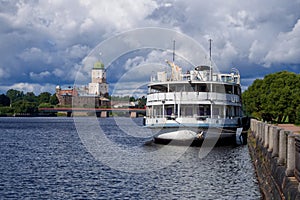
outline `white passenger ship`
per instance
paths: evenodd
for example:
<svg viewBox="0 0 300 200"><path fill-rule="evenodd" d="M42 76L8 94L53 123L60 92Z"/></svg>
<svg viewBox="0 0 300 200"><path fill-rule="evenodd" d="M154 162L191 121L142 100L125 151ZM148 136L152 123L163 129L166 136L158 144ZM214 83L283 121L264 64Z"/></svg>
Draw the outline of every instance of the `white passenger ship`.
<svg viewBox="0 0 300 200"><path fill-rule="evenodd" d="M247 135L244 131L242 134L242 128L246 129L248 119L243 117L241 96L240 75L238 69L233 69L229 74L215 73L211 66L197 66L192 70L182 73L182 68L176 65L174 62L166 61L168 65L172 68L171 75L165 71L157 72L156 76L152 76L148 89L146 109L145 126L158 131L153 140L158 143L168 143L175 140L180 141L191 140L194 145L202 142L204 138L213 135L216 137L231 139L241 144L246 144L247 140Z"/></svg>

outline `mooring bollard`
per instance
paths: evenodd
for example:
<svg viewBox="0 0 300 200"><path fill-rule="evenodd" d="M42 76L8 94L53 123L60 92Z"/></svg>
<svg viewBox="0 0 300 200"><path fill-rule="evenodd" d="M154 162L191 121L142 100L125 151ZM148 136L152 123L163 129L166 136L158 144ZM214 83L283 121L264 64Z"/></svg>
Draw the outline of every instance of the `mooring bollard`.
<svg viewBox="0 0 300 200"><path fill-rule="evenodd" d="M259 141L262 142L263 129L264 123L265 122L260 122L260 126L259 137Z"/></svg>
<svg viewBox="0 0 300 200"><path fill-rule="evenodd" d="M257 121L257 138L259 142L260 136L260 123L261 122Z"/></svg>
<svg viewBox="0 0 300 200"><path fill-rule="evenodd" d="M272 152L273 150L273 126L270 125L268 132L269 132L269 145L268 152Z"/></svg>
<svg viewBox="0 0 300 200"><path fill-rule="evenodd" d="M264 144L264 147L267 148L268 148L269 144L269 125L267 124L266 123L264 127L265 131L264 129L265 134L264 132L265 137L264 142L265 140Z"/></svg>
<svg viewBox="0 0 300 200"><path fill-rule="evenodd" d="M257 133L256 132L255 120L253 119L251 119L251 130L254 134L255 138L256 136Z"/></svg>
<svg viewBox="0 0 300 200"><path fill-rule="evenodd" d="M280 165L284 165L286 163L287 149L287 136L288 132L283 130L280 130L279 137L279 155L278 164Z"/></svg>
<svg viewBox="0 0 300 200"><path fill-rule="evenodd" d="M256 134L255 131L254 123L254 119L250 119L250 128L253 133Z"/></svg>
<svg viewBox="0 0 300 200"><path fill-rule="evenodd" d="M253 124L253 129L252 129L254 132L256 138L257 136L257 131L256 124L256 120L252 120Z"/></svg>
<svg viewBox="0 0 300 200"><path fill-rule="evenodd" d="M300 183L300 135L296 135L298 136L295 136L295 176ZM300 184L299 187L300 189Z"/></svg>
<svg viewBox="0 0 300 200"><path fill-rule="evenodd" d="M287 149L287 163L286 176L291 177L295 176L294 175L295 163L295 136L291 131L288 136Z"/></svg>
<svg viewBox="0 0 300 200"><path fill-rule="evenodd" d="M281 129L275 126L273 128L273 146L272 157L278 157L279 151L279 133Z"/></svg>

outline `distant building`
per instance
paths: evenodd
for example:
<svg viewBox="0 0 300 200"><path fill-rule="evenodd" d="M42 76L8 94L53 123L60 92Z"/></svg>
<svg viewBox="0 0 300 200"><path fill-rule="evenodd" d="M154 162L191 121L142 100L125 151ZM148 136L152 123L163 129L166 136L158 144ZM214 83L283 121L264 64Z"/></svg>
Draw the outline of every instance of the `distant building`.
<svg viewBox="0 0 300 200"><path fill-rule="evenodd" d="M108 92L108 85L106 82L106 71L104 67L104 64L100 62L96 62L93 67L91 75L92 75L92 81L93 82L89 83L89 92L87 93L94 95L107 96Z"/></svg>
<svg viewBox="0 0 300 200"><path fill-rule="evenodd" d="M86 85L83 89L77 88L71 88L61 89L60 85L56 87L56 95L59 101L59 106L69 106L73 105L75 107L92 107L109 106L110 102L108 98L109 94L108 93L108 85L106 81L106 69L104 68L104 64L100 62L96 62L93 67L91 74L92 82L86 88Z"/></svg>
<svg viewBox="0 0 300 200"><path fill-rule="evenodd" d="M66 89L63 89L63 91L59 85L57 86L56 87L56 95L59 101L59 105L72 105L72 97L74 96L78 96L78 94L77 90L74 89L70 87Z"/></svg>

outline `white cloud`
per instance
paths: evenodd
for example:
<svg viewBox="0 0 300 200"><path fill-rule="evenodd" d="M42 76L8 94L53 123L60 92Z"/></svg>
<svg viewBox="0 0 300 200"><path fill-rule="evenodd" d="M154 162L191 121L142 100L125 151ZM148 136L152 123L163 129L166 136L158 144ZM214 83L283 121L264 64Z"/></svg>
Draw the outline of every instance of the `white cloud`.
<svg viewBox="0 0 300 200"><path fill-rule="evenodd" d="M0 78L8 78L10 75L5 68L4 68L0 66Z"/></svg>
<svg viewBox="0 0 300 200"><path fill-rule="evenodd" d="M65 52L66 56L73 58L81 59L87 55L91 50L88 46L84 45L77 44L72 46L68 48L67 48Z"/></svg>
<svg viewBox="0 0 300 200"><path fill-rule="evenodd" d="M65 76L65 72L62 70L58 68L55 68L52 72L54 75L61 78Z"/></svg>
<svg viewBox="0 0 300 200"><path fill-rule="evenodd" d="M194 39L205 47L206 52L208 52L208 39L213 38L213 58L220 70L227 69L233 64L237 66L243 74L243 69L251 65L264 65L271 69L282 64L287 65L291 64L296 66L295 71L299 71L300 39L300 15L299 11L300 1L266 0L240 1L236 0L228 1L217 0L209 1L179 0L175 1L163 0L138 1L132 0L121 1L117 0L102 1L96 0L46 0L40 1L30 0L26 1L18 0L14 1L0 1L0 67L0 84L10 84L29 81L37 82L43 85L43 81L55 85L54 81L71 82L77 77L79 81L88 83L90 79L89 72L91 66L84 66L81 61L97 44L118 33L132 29L150 26L156 26L181 31ZM162 52L158 53L153 51L144 58L130 58L122 67L128 69L146 63L163 63L165 59L171 59L170 52L166 53ZM162 38L157 35L146 36L145 40L158 40ZM178 52L189 53L188 49L181 49L178 44ZM203 56L193 56L201 60L195 64L200 63ZM47 71L52 75L42 74ZM110 73L114 76L119 73ZM108 77L109 80L115 77Z"/></svg>
<svg viewBox="0 0 300 200"><path fill-rule="evenodd" d="M10 89L14 89L17 90L22 91L25 93L30 92L34 92L36 96L37 95L43 92L49 92L53 94L55 91L55 86L57 85L49 84L36 84L20 82L21 83L16 83L12 85L0 86L0 91L3 91L4 93L8 90Z"/></svg>
<svg viewBox="0 0 300 200"><path fill-rule="evenodd" d="M223 49L223 51L221 51L219 56L217 60L221 60L224 65L225 66L219 66L220 69L227 69L233 67L232 64L232 60L233 62L234 58L238 56L238 52L231 42L227 41L224 46Z"/></svg>
<svg viewBox="0 0 300 200"><path fill-rule="evenodd" d="M31 72L29 73L30 77L34 80L41 80L45 78L50 76L51 74L51 73L47 71L42 71L44 72L37 73Z"/></svg>
<svg viewBox="0 0 300 200"><path fill-rule="evenodd" d="M144 62L145 62L145 61L144 57L140 56L137 56L133 58L129 58L126 62L124 68L125 70L129 70L130 69L137 66L138 65L139 65Z"/></svg>
<svg viewBox="0 0 300 200"><path fill-rule="evenodd" d="M47 52L43 52L41 49L34 47L30 48L26 48L19 56L23 61L28 62L43 62L48 64L51 63L52 59L52 58Z"/></svg>
<svg viewBox="0 0 300 200"><path fill-rule="evenodd" d="M295 64L299 64L300 62L300 19L299 19L291 31L287 32L283 32L278 35L277 39L274 43L274 44L266 56L264 60L265 61L267 65L269 65L273 63L282 63Z"/></svg>

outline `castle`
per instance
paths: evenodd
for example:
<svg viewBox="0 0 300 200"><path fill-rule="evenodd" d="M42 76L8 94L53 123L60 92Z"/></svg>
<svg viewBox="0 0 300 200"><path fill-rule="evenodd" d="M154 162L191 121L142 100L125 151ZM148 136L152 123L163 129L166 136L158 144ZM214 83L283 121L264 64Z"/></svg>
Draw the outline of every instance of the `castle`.
<svg viewBox="0 0 300 200"><path fill-rule="evenodd" d="M106 70L103 63L99 61L94 64L91 73L91 83L88 84L88 87L80 88L70 87L62 90L60 86L56 86L56 95L59 101L59 105L62 106L85 107L92 107L109 106L110 102L108 98L109 95L108 90L108 84L106 81Z"/></svg>

